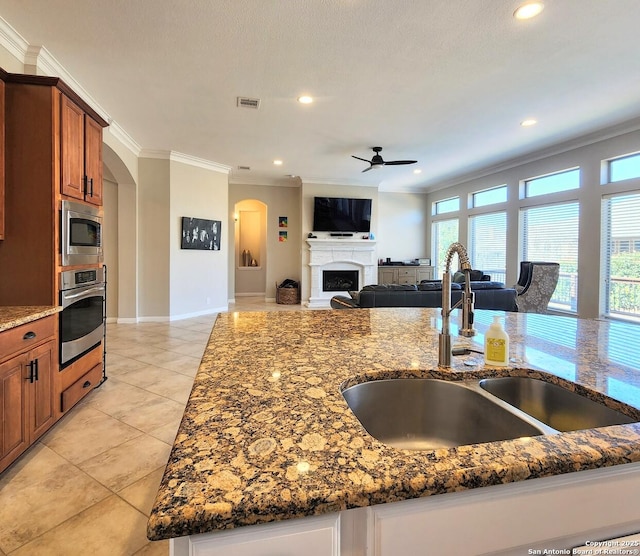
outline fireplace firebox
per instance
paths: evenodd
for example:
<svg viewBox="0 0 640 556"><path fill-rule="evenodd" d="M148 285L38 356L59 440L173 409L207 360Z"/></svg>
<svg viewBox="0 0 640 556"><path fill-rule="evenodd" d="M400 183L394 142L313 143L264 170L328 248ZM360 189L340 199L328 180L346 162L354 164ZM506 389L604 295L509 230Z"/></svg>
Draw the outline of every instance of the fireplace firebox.
<svg viewBox="0 0 640 556"><path fill-rule="evenodd" d="M329 292L334 291L351 291L359 289L359 272L356 270L324 270L322 275L323 277L323 291Z"/></svg>

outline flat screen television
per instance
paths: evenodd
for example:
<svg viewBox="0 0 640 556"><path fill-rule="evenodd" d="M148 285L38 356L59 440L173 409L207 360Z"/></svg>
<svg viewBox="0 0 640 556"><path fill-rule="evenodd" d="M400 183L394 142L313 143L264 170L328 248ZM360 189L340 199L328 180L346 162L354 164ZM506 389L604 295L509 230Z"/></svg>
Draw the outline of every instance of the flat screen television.
<svg viewBox="0 0 640 556"><path fill-rule="evenodd" d="M329 197L314 197L314 210L313 231L318 232L370 232L372 199L341 198Z"/></svg>

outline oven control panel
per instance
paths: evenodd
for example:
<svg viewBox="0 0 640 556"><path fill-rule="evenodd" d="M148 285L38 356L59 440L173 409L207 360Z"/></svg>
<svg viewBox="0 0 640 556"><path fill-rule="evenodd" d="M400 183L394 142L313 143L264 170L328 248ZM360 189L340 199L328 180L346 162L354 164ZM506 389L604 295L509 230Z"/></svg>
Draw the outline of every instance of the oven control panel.
<svg viewBox="0 0 640 556"><path fill-rule="evenodd" d="M78 287L104 283L104 268L102 267L86 270L76 270L64 271L60 273L60 285L59 289L62 291Z"/></svg>

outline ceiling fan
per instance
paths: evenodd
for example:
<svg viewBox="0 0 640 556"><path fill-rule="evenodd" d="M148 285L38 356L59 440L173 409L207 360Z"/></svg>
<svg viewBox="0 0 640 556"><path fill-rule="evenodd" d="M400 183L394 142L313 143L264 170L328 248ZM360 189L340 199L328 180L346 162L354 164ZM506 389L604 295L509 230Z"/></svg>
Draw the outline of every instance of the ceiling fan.
<svg viewBox="0 0 640 556"><path fill-rule="evenodd" d="M417 162L416 160L404 160L388 161L384 161L381 155L379 154L383 147L371 147L375 154L374 155L371 160L369 160L353 155L352 157L369 163L371 165L369 167L364 169L362 172L368 171L372 169L379 169L385 165L400 165L413 164Z"/></svg>

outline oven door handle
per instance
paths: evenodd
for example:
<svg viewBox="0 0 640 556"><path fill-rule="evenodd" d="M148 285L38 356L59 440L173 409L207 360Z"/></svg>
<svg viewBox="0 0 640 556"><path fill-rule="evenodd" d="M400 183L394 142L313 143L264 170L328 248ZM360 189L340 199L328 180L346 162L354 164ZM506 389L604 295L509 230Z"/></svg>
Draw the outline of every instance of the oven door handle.
<svg viewBox="0 0 640 556"><path fill-rule="evenodd" d="M91 297L97 294L104 296L105 290L105 285L101 285L87 289L83 289L83 291L75 293L70 293L62 292L62 298L63 304L67 301L82 299L86 297Z"/></svg>

